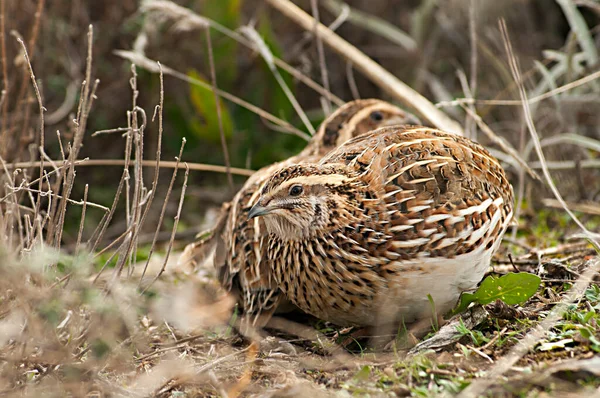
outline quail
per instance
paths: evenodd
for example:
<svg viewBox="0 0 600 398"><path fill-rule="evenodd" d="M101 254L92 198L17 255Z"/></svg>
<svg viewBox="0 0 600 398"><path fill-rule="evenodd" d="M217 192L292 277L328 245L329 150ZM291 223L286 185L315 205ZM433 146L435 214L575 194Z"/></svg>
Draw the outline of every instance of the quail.
<svg viewBox="0 0 600 398"><path fill-rule="evenodd" d="M211 255L220 281L223 287L236 295L242 314L242 326L263 327L277 309L284 307L281 294L270 275L270 268L264 255L266 248L266 230L262 219L248 220L248 211L256 202L263 184L270 175L279 168L294 164L318 161L331 150L351 138L368 132L382 126L419 123L416 117L389 103L376 99L365 99L350 102L342 106L326 119L301 153L284 161L261 169L251 176L232 201L223 205L220 217L208 238L188 245L184 251L180 262L196 263Z"/></svg>
<svg viewBox="0 0 600 398"><path fill-rule="evenodd" d="M438 313L444 313L454 306L462 292L473 290L482 279L513 215L513 191L499 162L482 146L464 137L421 126L383 127L349 140L316 163L290 165L274 172L262 186L259 199L247 214L252 220L263 220L268 234L265 254L270 274L285 297L302 310L324 320L343 326L372 326L407 323Z"/></svg>

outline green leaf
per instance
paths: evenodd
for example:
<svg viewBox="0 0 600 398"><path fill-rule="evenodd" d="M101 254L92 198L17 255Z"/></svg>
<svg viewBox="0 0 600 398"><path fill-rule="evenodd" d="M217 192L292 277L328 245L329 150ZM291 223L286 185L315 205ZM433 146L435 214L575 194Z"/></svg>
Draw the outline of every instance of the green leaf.
<svg viewBox="0 0 600 398"><path fill-rule="evenodd" d="M371 371L370 367L365 365L354 375L353 379L356 381L363 381L368 380L369 377L371 373Z"/></svg>
<svg viewBox="0 0 600 398"><path fill-rule="evenodd" d="M600 287L596 285L592 285L586 289L585 294L586 299L592 303L593 304L597 303L600 299Z"/></svg>
<svg viewBox="0 0 600 398"><path fill-rule="evenodd" d="M591 331L587 328L585 327L581 327L579 330L580 333L582 337L586 339L590 339L593 335Z"/></svg>
<svg viewBox="0 0 600 398"><path fill-rule="evenodd" d="M600 341L596 338L595 333L590 327L582 327L578 329L582 337L588 340L593 344L596 345L600 345Z"/></svg>
<svg viewBox="0 0 600 398"><path fill-rule="evenodd" d="M476 302L483 305L488 304L496 300L500 300L509 305L514 305L522 303L526 301L535 294L542 280L536 275L528 273L510 273L498 278L489 275L483 282L475 293L464 293L461 295L460 302L453 312L454 315L465 310L471 302Z"/></svg>
<svg viewBox="0 0 600 398"><path fill-rule="evenodd" d="M454 315L463 312L468 307L470 303L477 301L477 299L475 295L471 293L465 293L462 293L460 297L460 301L457 307L452 311L452 315Z"/></svg>
<svg viewBox="0 0 600 398"><path fill-rule="evenodd" d="M593 311L589 311L583 316L582 320L582 324L586 324L597 314Z"/></svg>
<svg viewBox="0 0 600 398"><path fill-rule="evenodd" d="M475 294L481 304L487 304L499 299L507 304L512 305L523 303L535 294L542 280L536 275L528 273L510 273L499 278L488 277L483 282Z"/></svg>
<svg viewBox="0 0 600 398"><path fill-rule="evenodd" d="M199 118L189 123L196 135L200 138L216 142L220 142L220 134L219 123L214 93L210 90L196 85L190 85L190 98ZM233 121L228 110L220 99L219 104L223 125L224 134L226 138L230 138L233 131ZM189 77L209 83L206 79L204 79L195 71L188 72Z"/></svg>
<svg viewBox="0 0 600 398"><path fill-rule="evenodd" d="M208 230L204 230L195 235L195 239L199 241L202 241L211 237L213 236L214 231L211 229Z"/></svg>

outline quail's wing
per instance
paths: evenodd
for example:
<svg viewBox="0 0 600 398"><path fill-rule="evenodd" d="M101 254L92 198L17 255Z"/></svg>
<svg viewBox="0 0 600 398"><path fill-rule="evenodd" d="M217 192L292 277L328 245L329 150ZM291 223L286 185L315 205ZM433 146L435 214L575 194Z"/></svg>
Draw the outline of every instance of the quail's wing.
<svg viewBox="0 0 600 398"><path fill-rule="evenodd" d="M373 186L377 186L388 217L388 234L394 237L390 243L403 259L421 257L451 257L469 252L481 246L492 246L501 229L505 228L512 217L513 192L499 163L488 151L478 144L459 136L424 127L416 126L404 129L383 128L349 142L330 155L324 162L343 162L354 169Z"/></svg>

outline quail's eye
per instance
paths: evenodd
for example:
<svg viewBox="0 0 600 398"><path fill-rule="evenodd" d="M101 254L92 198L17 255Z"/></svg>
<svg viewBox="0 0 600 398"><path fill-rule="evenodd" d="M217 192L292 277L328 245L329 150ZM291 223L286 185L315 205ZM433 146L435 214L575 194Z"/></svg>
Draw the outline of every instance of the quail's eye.
<svg viewBox="0 0 600 398"><path fill-rule="evenodd" d="M292 196L299 196L303 191L303 187L300 185L295 185L291 187L289 193Z"/></svg>
<svg viewBox="0 0 600 398"><path fill-rule="evenodd" d="M378 122L383 120L383 115L382 113L378 111L375 111L371 113L370 116L371 119Z"/></svg>

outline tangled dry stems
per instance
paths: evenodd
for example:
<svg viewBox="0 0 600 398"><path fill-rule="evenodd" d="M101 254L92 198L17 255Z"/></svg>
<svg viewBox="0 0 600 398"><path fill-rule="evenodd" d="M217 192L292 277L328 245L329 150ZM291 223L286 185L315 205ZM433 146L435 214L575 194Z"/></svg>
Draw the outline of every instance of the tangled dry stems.
<svg viewBox="0 0 600 398"><path fill-rule="evenodd" d="M120 162L124 167L114 201L110 208L87 201L87 183L82 200L71 198L78 168L85 162L78 158L98 83L91 75L91 29L89 33L85 81L81 85L81 98L72 131L60 134L62 160L53 160L44 153L45 109L33 67L26 56L26 65L15 81L8 82L5 27L5 0L0 0L3 91L0 101L3 184L0 236L3 249L0 274L0 395L20 394L25 396L107 394L127 396L169 396L174 391L235 396L241 392L258 393L280 388L290 394L319 393L318 383L353 391L378 393L375 385L397 384L396 393L445 380L470 377L489 366L465 358L456 362L441 355L424 354L411 362L402 362L398 355L352 356L328 343L331 333L317 333L311 328L292 329L292 325L283 321L279 328L293 333L300 347L278 343L259 353L253 345L245 346L227 325L233 302L230 297L218 295L214 286L204 280L185 285L174 295L171 286L182 286L185 276L174 274L162 275L169 257L153 255L143 264L135 264L141 229L157 191L158 173L154 174L151 187L146 186L140 169L147 165L162 166L159 144L155 160L143 160L143 136L148 124L144 110L138 106L136 84L126 129L127 150ZM502 257L500 262L528 271L554 270L543 275L548 286L524 310L511 316L535 318L536 314L544 316L546 329L556 330L557 311L547 315L556 300L572 302L576 294L580 296L598 264L594 253L586 243L584 251L571 247L558 247L553 253L531 250L513 261ZM505 368L507 362L525 366L539 360L536 351L526 350L516 343L532 329L534 339L523 340L527 349L543 335L529 325L519 330L512 318L498 330L488 326L491 339L481 347L460 339L462 347L500 365L491 375L505 374L508 379L530 387L532 382L515 368ZM599 77L598 71L529 100L486 100L467 98L437 105L513 105L533 104L590 82ZM74 256L59 252L67 211L73 211L75 205L82 209ZM121 237L103 248L99 247L121 201L127 203L126 226ZM599 167L594 158L582 161L528 162L533 169L543 169L545 175L555 167ZM37 1L37 11L28 37L20 41L30 57L35 49L45 2ZM112 275L99 274L89 250L105 251L118 259ZM89 240L84 238L86 210L99 206L106 214ZM583 358L591 353L589 341L575 342L574 352ZM334 102L339 99L304 76L303 81ZM516 337L498 350L495 345L514 330ZM293 130L290 124L258 110L267 119ZM159 74L162 83L161 65L144 60L145 66ZM162 131L163 89L158 104L159 131ZM152 245L153 249L165 215L163 206ZM501 391L502 382L491 377L492 391ZM573 284L576 277L581 279L569 293L558 287ZM176 218L180 216L185 189L181 190ZM118 277L125 271L134 278L130 284ZM519 355L503 357L513 345ZM491 383L474 384L465 394ZM365 366L372 370L366 376L357 371ZM169 249L173 243L176 225L170 233ZM173 175L167 196L171 194L176 181ZM163 73L177 76L177 72L163 67ZM329 358L311 354L316 351L329 353ZM171 165L178 171L182 155ZM144 275L152 265L152 278ZM503 321L487 317L487 323ZM140 295L139 284L143 285L145 293ZM563 208L571 203L558 201ZM585 299L576 304L585 308ZM6 96L7 89L17 97ZM275 58L277 66L286 65ZM500 265L495 271L505 272ZM223 97L231 94L218 91Z"/></svg>

